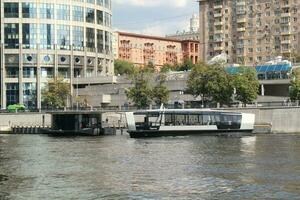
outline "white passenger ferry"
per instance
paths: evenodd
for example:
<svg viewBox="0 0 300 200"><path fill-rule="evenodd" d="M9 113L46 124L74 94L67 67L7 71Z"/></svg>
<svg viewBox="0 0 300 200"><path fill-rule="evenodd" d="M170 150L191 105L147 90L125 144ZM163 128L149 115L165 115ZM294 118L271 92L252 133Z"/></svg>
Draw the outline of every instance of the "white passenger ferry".
<svg viewBox="0 0 300 200"><path fill-rule="evenodd" d="M252 133L253 129L254 129L255 115L246 113L224 111L205 109L159 109L157 110L148 110L132 112L127 112L126 117L128 128L128 132L132 138L147 137L174 136L180 136L194 134L216 135L224 133L226 134L230 132L242 133L243 132Z"/></svg>

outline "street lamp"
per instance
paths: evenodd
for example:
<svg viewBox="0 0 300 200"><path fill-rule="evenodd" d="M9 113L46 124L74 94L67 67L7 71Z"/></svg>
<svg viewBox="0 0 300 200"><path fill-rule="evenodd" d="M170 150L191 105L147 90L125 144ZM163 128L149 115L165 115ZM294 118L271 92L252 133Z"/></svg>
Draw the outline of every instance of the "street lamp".
<svg viewBox="0 0 300 200"><path fill-rule="evenodd" d="M78 88L78 84L79 86L78 82L78 78L80 78L79 72L77 72L76 79L76 108L77 112L79 108L78 95L78 91L79 93Z"/></svg>

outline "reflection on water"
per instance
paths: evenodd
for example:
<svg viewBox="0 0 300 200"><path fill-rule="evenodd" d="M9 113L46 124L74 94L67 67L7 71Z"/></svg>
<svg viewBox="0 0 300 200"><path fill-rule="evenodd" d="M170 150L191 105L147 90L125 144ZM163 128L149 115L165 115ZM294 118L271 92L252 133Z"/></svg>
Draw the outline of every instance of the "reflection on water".
<svg viewBox="0 0 300 200"><path fill-rule="evenodd" d="M298 199L300 194L300 135L260 135L255 137L233 138L195 136L188 137L143 139L132 139L127 136L56 138L44 136L28 135L1 135L0 140L0 199L118 199L266 199L270 198L283 199Z"/></svg>

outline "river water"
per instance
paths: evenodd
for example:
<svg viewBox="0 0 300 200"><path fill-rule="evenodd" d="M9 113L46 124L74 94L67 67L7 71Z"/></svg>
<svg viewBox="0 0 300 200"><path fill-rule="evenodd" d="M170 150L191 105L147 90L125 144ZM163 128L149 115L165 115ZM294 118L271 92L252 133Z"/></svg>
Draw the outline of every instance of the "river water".
<svg viewBox="0 0 300 200"><path fill-rule="evenodd" d="M91 137L57 138L40 135L0 135L0 199L90 199L300 199L300 135L259 135L251 137L237 138L193 136L187 137L144 139L131 139L127 135L119 136Z"/></svg>

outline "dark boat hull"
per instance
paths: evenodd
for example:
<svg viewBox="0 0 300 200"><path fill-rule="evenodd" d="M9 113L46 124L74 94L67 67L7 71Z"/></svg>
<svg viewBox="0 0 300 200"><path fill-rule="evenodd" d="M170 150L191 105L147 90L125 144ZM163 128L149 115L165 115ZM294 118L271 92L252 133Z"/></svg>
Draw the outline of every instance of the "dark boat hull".
<svg viewBox="0 0 300 200"><path fill-rule="evenodd" d="M47 129L43 129L42 133L47 134L51 136L64 136L62 137L71 136L96 136L101 135L100 132L98 133L97 134L91 131L82 130L78 131L70 130L57 130Z"/></svg>
<svg viewBox="0 0 300 200"><path fill-rule="evenodd" d="M157 137L171 137L193 135L215 136L238 136L236 137L252 135L253 130L212 130L198 131L200 130L178 131L174 130L170 131L150 130L146 130L148 131L128 131L129 134L131 138L138 138Z"/></svg>

